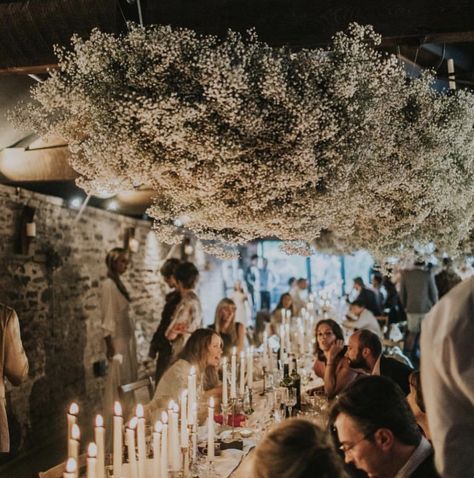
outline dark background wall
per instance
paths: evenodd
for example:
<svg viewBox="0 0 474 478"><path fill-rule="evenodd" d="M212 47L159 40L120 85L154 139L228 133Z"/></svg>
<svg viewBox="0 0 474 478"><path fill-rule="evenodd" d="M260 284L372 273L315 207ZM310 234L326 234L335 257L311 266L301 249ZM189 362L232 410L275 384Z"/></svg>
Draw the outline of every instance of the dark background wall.
<svg viewBox="0 0 474 478"><path fill-rule="evenodd" d="M106 274L104 259L107 251L113 247L123 245L123 237L126 227L133 227L140 246L138 252L133 254L130 268L123 278L132 296L132 313L136 321L140 360L146 360L148 343L159 320L165 290L158 273L161 260L168 251L167 247L157 242L148 222L133 219L94 208L86 208L79 221L75 222L78 211L68 208L63 200L0 185L0 301L14 308L18 312L24 346L29 360L30 368L28 380L19 387L6 386L12 438L12 455L26 451L66 433L65 411L71 400L77 400L81 408L80 424L86 429L92 425L92 416L100 411L104 378L93 374L93 363L105 360L99 305L100 285ZM25 206L36 208L35 218L37 235L26 254L17 254L21 219Z"/></svg>

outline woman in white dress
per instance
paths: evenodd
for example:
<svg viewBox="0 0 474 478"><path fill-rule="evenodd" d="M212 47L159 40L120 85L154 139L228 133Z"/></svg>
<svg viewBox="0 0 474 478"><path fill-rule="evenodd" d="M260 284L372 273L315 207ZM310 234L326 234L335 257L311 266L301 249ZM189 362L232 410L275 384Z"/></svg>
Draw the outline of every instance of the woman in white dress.
<svg viewBox="0 0 474 478"><path fill-rule="evenodd" d="M128 268L128 252L122 248L114 248L106 255L107 277L102 284L101 299L102 327L106 346L106 355L109 362L109 375L107 379L104 402L105 411L112 413L113 401L118 399L118 386L124 384L136 381L138 367L136 349L135 325L129 314L130 296L120 277ZM124 414L130 413L133 402L121 399L122 405L125 409Z"/></svg>
<svg viewBox="0 0 474 478"><path fill-rule="evenodd" d="M188 387L188 377L192 366L195 368L197 380L198 417L203 419L206 413L208 400L211 395L217 400L216 405L220 402L222 388L218 376L218 369L222 354L222 341L219 335L210 329L197 329L190 337L178 358L164 374L157 386L153 399L145 406L146 417L154 423L161 418L161 412L167 409L170 400L177 402L181 392Z"/></svg>

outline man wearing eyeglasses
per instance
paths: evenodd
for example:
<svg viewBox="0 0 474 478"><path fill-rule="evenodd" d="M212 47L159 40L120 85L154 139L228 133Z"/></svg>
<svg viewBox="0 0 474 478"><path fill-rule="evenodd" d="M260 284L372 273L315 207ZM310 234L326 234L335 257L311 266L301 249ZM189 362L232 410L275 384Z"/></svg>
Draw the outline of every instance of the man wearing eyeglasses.
<svg viewBox="0 0 474 478"><path fill-rule="evenodd" d="M433 450L429 442L423 437L401 389L390 379L379 376L369 376L361 379L350 386L345 392L341 394L331 410L331 421L335 426L340 447L345 456L346 463L352 463L371 478L439 478L434 466Z"/></svg>

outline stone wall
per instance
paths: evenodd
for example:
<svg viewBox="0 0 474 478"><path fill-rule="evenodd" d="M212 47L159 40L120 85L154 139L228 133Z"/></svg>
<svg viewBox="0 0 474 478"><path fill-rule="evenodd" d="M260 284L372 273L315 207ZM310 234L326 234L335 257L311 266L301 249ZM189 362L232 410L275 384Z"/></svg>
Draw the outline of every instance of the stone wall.
<svg viewBox="0 0 474 478"><path fill-rule="evenodd" d="M138 252L134 254L124 280L132 296L132 312L136 320L139 353L142 360L147 357L148 343L159 320L164 294L164 286L158 274L159 265L167 250L166 246L159 244L147 221L134 220L114 213L87 207L78 222L74 221L79 211L68 208L63 200L0 185L0 301L16 309L20 320L23 342L30 364L29 379L19 387L7 387L13 451L27 450L56 434L65 433L65 410L69 402L76 399L81 407L81 420L88 422L95 413L100 412L104 377L94 376L93 363L106 359L100 325L99 297L100 285L106 274L104 260L106 252L113 247L122 246L125 227L133 227L140 244ZM25 205L36 208L35 218L37 234L27 255L16 254L21 216Z"/></svg>

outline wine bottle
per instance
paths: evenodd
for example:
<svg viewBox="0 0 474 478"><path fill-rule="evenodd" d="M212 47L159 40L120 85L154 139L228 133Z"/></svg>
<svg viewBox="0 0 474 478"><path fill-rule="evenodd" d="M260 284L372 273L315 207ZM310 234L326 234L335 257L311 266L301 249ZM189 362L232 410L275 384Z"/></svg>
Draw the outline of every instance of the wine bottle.
<svg viewBox="0 0 474 478"><path fill-rule="evenodd" d="M298 373L297 368L297 359L293 357L293 366L291 374L291 378L293 383L292 387L296 388L297 399L297 403L295 407L297 410L301 410L301 377Z"/></svg>

